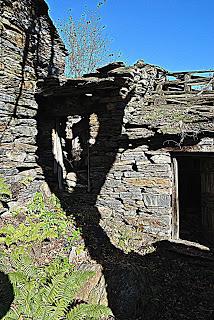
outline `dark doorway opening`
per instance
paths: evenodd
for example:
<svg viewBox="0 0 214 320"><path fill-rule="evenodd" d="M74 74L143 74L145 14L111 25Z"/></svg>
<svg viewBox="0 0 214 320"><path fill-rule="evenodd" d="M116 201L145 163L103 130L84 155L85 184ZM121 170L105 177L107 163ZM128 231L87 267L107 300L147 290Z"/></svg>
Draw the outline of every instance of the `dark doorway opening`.
<svg viewBox="0 0 214 320"><path fill-rule="evenodd" d="M186 240L209 246L214 246L214 157L210 154L199 154L201 153L193 154L184 153L182 154L176 155L177 167L177 200L178 212L177 217L178 231L179 229L178 235L180 239Z"/></svg>
<svg viewBox="0 0 214 320"><path fill-rule="evenodd" d="M178 157L178 181L179 203L179 227L180 233L179 235L181 239L197 242L201 242L203 237L202 227L201 220L201 186L200 167L200 163L201 159L198 157Z"/></svg>

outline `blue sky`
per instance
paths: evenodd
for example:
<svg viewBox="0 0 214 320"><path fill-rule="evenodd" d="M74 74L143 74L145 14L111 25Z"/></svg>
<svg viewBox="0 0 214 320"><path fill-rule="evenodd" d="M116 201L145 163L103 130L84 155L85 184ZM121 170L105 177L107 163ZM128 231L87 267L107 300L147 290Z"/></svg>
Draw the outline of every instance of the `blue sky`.
<svg viewBox="0 0 214 320"><path fill-rule="evenodd" d="M113 51L120 51L122 54L121 60L131 65L139 59L143 59L148 63L157 64L171 71L182 70L214 69L214 0L110 0L106 0L105 4L100 10L100 14L102 18L102 22L106 27L106 31L113 40L112 45ZM59 19L63 19L68 16L69 8L74 17L78 17L83 11L86 4L89 9L95 9L98 0L47 0L52 18L55 22Z"/></svg>

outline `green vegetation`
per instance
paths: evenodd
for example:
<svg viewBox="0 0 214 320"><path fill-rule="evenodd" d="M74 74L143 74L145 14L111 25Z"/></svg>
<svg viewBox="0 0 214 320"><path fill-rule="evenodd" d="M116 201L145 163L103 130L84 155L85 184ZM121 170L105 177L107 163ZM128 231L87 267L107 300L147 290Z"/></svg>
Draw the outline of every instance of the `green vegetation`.
<svg viewBox="0 0 214 320"><path fill-rule="evenodd" d="M4 178L2 177L0 177L0 201L4 201L10 199L12 195L11 192L11 191L9 187L6 183Z"/></svg>
<svg viewBox="0 0 214 320"><path fill-rule="evenodd" d="M130 242L131 242L131 241L133 237L133 230L128 230L124 229L126 230L120 230L119 232L118 243L118 247L122 249L124 252L128 253L132 251L133 249Z"/></svg>
<svg viewBox="0 0 214 320"><path fill-rule="evenodd" d="M103 306L88 304L82 304L74 308L70 312L67 317L68 320L78 320L91 319L91 320L95 319L99 319L103 316L107 316L111 314L109 308Z"/></svg>
<svg viewBox="0 0 214 320"><path fill-rule="evenodd" d="M43 197L41 193L36 193L33 201L29 204L26 212L22 214L22 209L17 210L14 214L18 217L21 216L21 220L22 222L17 225L9 224L0 229L0 243L4 244L8 247L12 246L14 250L18 247L24 249L32 247L33 243L38 242L42 242L46 239L51 239L64 237L68 240L70 239L67 233L68 228L71 227L72 223L66 217L65 213L61 209L59 205L53 197L49 203L49 207L46 206L43 200Z"/></svg>
<svg viewBox="0 0 214 320"><path fill-rule="evenodd" d="M77 243L80 238L80 230L74 227L73 221L66 217L56 197L52 197L49 201L45 202L41 193L37 193L25 212L21 209L15 213L15 217L10 220L7 224L0 229L0 271L8 275L13 287L15 297L13 302L9 311L3 319L5 320L26 319L47 320L45 319L59 320L63 319L76 320L93 320L100 319L102 315L107 315L111 314L111 310L104 306L93 305L79 302L77 298L78 293L86 282L94 273L89 271L79 271L75 268L75 264L69 262L67 248L71 248L72 244ZM42 260L40 252L40 258L36 259L35 250L54 242L61 243L61 248L54 257ZM82 243L79 247L79 251L84 250Z"/></svg>
<svg viewBox="0 0 214 320"><path fill-rule="evenodd" d="M29 175L24 177L23 178L20 182L22 184L26 187L30 185L30 184L34 179L34 177L33 177Z"/></svg>

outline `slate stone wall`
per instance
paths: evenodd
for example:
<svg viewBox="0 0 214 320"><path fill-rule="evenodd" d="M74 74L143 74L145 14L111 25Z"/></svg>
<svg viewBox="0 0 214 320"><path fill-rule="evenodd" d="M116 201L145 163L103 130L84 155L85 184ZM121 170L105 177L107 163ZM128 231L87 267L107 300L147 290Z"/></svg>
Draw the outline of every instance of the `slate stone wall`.
<svg viewBox="0 0 214 320"><path fill-rule="evenodd" d="M125 250L133 250L158 239L169 238L171 230L171 215L172 209L171 205L172 183L172 171L170 154L159 151L152 153L150 149L149 140L156 134L153 130L145 126L130 126L129 121L130 115L138 117L137 110L141 109L141 115L145 112L142 103L146 96L150 96L155 88L155 82L162 70L150 65L145 65L141 62L128 70L116 69L111 71L111 75L126 78L126 82L120 90L120 99L124 102L117 101L117 98L112 97L107 100L105 110L103 111L101 123L96 123L92 124L92 129L106 124L99 142L99 152L92 147L90 157L92 194L100 180L99 173L102 177L103 166L107 165L109 156L116 155L114 160L106 175L106 179L100 191L96 201L96 205L102 217L101 224L114 243L121 246ZM133 108L133 104L137 104L138 108ZM102 101L106 102L105 97Z"/></svg>
<svg viewBox="0 0 214 320"><path fill-rule="evenodd" d="M65 166L64 187L69 193L68 198L71 203L77 201L77 209L87 204L97 207L101 216L100 224L110 237L112 242L126 250L136 249L154 241L171 238L172 232L173 194L174 184L172 154L176 152L214 152L213 125L213 107L205 105L200 107L200 121L195 124L198 118L198 114L189 119L189 110L195 105L186 105L160 104L151 104L150 100L157 92L157 84L166 78L166 71L158 67L140 61L132 67L126 67L122 64L114 64L98 69L98 72L76 80L69 80L61 86L47 84L40 93L41 97L48 94L46 112L53 115L64 129L64 133L60 131ZM42 144L49 139L51 132L49 120L45 138L42 134L41 144L41 163L46 164L48 151L47 144ZM182 126L180 117L176 118L178 114L182 114ZM46 126L44 120L41 129ZM90 213L90 206L86 209ZM203 110L209 113L204 115Z"/></svg>
<svg viewBox="0 0 214 320"><path fill-rule="evenodd" d="M35 93L37 81L42 82L45 77L62 77L64 72L64 65L65 49L48 14L48 8L44 0L24 0L20 1L2 0L0 2L1 13L0 28L0 160L1 164L0 169L0 176L3 176L10 185L12 190L12 199L8 200L10 202L1 204L1 212L14 206L17 202L22 203L30 198L35 191L39 188L42 171L37 162L36 156L37 144L36 140L37 132L37 122L36 120L38 105L35 99Z"/></svg>
<svg viewBox="0 0 214 320"><path fill-rule="evenodd" d="M25 0L19 1L1 0L0 43L0 174L11 187L12 198L0 203L0 212L22 205L29 200L37 190L49 191L48 187L59 196L61 191L65 193L71 205L77 203L78 210L86 206L90 216L90 206L97 209L100 215L100 224L109 236L112 242L126 250L137 249L156 240L171 238L173 205L172 198L174 186L172 156L172 152L214 152L213 97L212 92L196 94L184 93L178 103L174 97L164 98L164 91L159 90L163 84L167 82L167 72L161 68L140 61L133 66L127 67L122 63L114 63L99 69L97 72L78 79L68 79L66 83L63 78L64 68L65 49L49 17L46 3L42 0ZM53 137L59 142L60 162L53 151ZM58 193L59 175L63 189Z"/></svg>

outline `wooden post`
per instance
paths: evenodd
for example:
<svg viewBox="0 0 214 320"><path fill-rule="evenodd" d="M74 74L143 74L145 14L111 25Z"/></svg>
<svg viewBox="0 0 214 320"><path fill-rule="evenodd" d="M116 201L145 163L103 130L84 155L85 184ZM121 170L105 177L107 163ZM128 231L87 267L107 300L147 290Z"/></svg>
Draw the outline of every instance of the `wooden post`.
<svg viewBox="0 0 214 320"><path fill-rule="evenodd" d="M191 90L191 85L185 82L189 82L187 81L191 80L191 74L185 74L184 79L185 80L184 87L185 92L190 92Z"/></svg>
<svg viewBox="0 0 214 320"><path fill-rule="evenodd" d="M173 163L172 161L173 167L173 181L174 181L172 197L172 210L173 208L172 217L172 235L171 233L172 239L176 240L179 239L179 203L178 184L178 165L177 160L174 156L173 158Z"/></svg>

